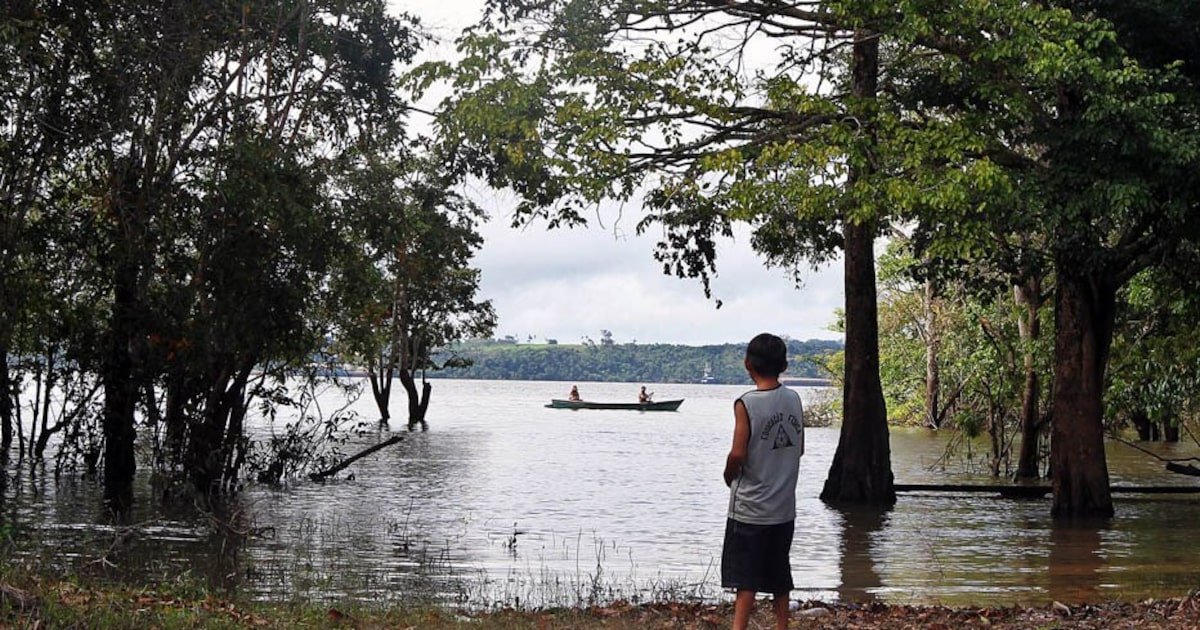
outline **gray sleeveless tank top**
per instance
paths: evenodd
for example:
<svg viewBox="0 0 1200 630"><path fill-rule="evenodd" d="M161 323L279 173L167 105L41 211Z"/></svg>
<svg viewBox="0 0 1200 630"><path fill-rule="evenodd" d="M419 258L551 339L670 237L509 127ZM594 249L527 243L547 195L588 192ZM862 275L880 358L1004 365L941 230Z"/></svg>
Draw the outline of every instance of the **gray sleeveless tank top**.
<svg viewBox="0 0 1200 630"><path fill-rule="evenodd" d="M795 492L800 458L804 451L803 409L798 393L784 386L769 390L754 390L747 392L740 397L748 412L751 432L746 461L738 478L730 486L729 518L745 523L768 525L795 520Z"/></svg>

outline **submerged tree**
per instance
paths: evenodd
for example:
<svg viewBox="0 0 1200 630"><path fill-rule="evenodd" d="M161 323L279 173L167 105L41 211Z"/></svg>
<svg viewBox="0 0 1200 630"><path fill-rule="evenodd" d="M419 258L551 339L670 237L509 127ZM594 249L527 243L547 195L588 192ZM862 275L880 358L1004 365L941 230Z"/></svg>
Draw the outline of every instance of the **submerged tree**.
<svg viewBox="0 0 1200 630"><path fill-rule="evenodd" d="M332 261L344 245L335 196L344 188L336 159L359 146L380 120L402 127L405 108L395 81L397 71L416 51L418 38L408 17L388 15L384 1L354 3L268 0L236 4L173 2L152 6L134 2L23 2L4 7L0 67L14 109L3 143L3 274L0 278L4 366L11 365L15 325L26 322L19 351L44 360L64 355L78 371L96 375L103 395L103 453L83 457L103 461L107 494L123 504L136 464L137 413L145 419L144 441L166 440L156 464L184 473L202 494L235 489L248 452L244 418L254 398L273 406L282 396L267 380L282 380L322 350L333 314L326 309ZM94 317L76 317L62 307L65 297L94 309ZM63 430L70 445L78 428L44 424L38 438ZM30 318L33 307L64 314L55 318ZM14 387L6 369L1 387L7 394ZM5 427L10 427L8 405L0 403ZM95 334L78 324L97 320Z"/></svg>
<svg viewBox="0 0 1200 630"><path fill-rule="evenodd" d="M927 224L934 253L945 254L975 246L1018 249L1013 276L1031 309L1042 303L1041 287L1034 283L1047 272L1019 263L1045 261L1042 269L1053 270L1055 329L1051 453L1055 495L1053 512L1061 516L1112 515L1103 439L1103 392L1119 287L1144 268L1170 261L1179 244L1198 235L1196 170L1200 137L1195 123L1197 96L1194 82L1173 63L1141 54L1119 35L1126 24L1108 22L1074 4L1035 6L1011 2L975 7L967 29L958 20L966 15L929 16L942 36L928 45L944 55L935 73L925 75L934 94L954 96L924 110L923 116L951 116L971 123L964 129L979 147L964 142L960 162L969 166L990 163L1003 168L994 174L1017 199L1004 205L1018 212L994 212L984 199L956 213L945 211Z"/></svg>
<svg viewBox="0 0 1200 630"><path fill-rule="evenodd" d="M581 222L584 208L604 200L643 197L651 219L665 230L659 256L671 271L707 278L716 257L715 239L740 220L755 225L754 245L777 262L822 260L842 247L847 261L847 316L863 317L863 327L847 325L847 415L840 447L854 453L849 479L836 456L826 498L887 502L885 427L873 362L874 328L873 290L868 236L889 216L919 223L932 247L951 250L1036 228L1026 247L1050 262L1056 277L1052 455L1057 516L1112 514L1102 433L1103 376L1111 337L1116 289L1141 268L1165 260L1179 240L1195 237L1197 131L1192 68L1171 61L1192 53L1134 41L1146 25L1108 3L1025 3L1018 0L960 5L842 1L806 3L627 0L600 8L567 0L494 1L489 22L465 34L460 45L466 60L452 76L456 90L442 118L450 136L471 149L464 167L522 194L521 217L549 216L552 224ZM1160 17L1188 12L1187 3L1150 2ZM759 38L773 43L773 53L759 47Z"/></svg>
<svg viewBox="0 0 1200 630"><path fill-rule="evenodd" d="M345 226L352 248L338 282L341 304L337 310L347 315L336 331L336 346L345 359L364 364L382 424L389 422L392 384L398 378L407 395L407 427L425 426L432 385L423 377L426 370L462 364L450 356L439 365L434 355L460 340L490 336L497 320L490 301L478 301L480 272L470 266L470 259L483 242L476 229L482 212L454 191L451 179L438 171L438 162L428 157L408 156L406 161L369 155L348 181Z"/></svg>

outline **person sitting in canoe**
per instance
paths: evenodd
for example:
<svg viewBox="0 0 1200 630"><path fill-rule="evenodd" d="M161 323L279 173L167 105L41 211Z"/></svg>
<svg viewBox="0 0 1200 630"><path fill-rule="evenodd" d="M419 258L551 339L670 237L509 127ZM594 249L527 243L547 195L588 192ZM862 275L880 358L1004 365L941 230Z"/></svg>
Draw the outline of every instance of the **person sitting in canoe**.
<svg viewBox="0 0 1200 630"><path fill-rule="evenodd" d="M577 386L572 386L568 399L570 401L581 401L581 397L577 388Z"/></svg>
<svg viewBox="0 0 1200 630"><path fill-rule="evenodd" d="M641 388L638 398L638 403L644 404L652 402L653 392L648 393L644 384Z"/></svg>

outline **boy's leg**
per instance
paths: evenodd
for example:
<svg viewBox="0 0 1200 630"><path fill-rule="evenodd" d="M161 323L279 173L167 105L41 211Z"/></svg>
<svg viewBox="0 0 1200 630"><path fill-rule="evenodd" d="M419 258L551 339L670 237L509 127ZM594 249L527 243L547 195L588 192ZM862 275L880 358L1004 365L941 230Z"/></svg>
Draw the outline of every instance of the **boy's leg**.
<svg viewBox="0 0 1200 630"><path fill-rule="evenodd" d="M756 592L753 590L742 590L738 589L736 595L732 630L745 630L748 626L750 615L753 609Z"/></svg>
<svg viewBox="0 0 1200 630"><path fill-rule="evenodd" d="M775 593L774 596L773 606L777 630L784 630L788 627L789 613L789 592L785 591L780 593Z"/></svg>

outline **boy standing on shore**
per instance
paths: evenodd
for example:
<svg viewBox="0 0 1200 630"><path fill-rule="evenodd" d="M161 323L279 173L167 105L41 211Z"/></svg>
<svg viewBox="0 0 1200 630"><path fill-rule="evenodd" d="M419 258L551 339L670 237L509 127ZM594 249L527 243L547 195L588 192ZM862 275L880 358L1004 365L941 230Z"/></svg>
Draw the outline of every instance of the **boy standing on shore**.
<svg viewBox="0 0 1200 630"><path fill-rule="evenodd" d="M725 465L724 478L731 491L722 556L722 587L736 589L733 629L746 629L757 592L773 593L776 625L780 630L787 627L790 592L793 588L790 559L795 517L795 493L800 458L804 451L803 410L799 395L779 382L779 376L787 367L787 350L785 342L777 336L765 332L752 339L747 347L744 364L756 386L734 402L735 424L733 443Z"/></svg>

